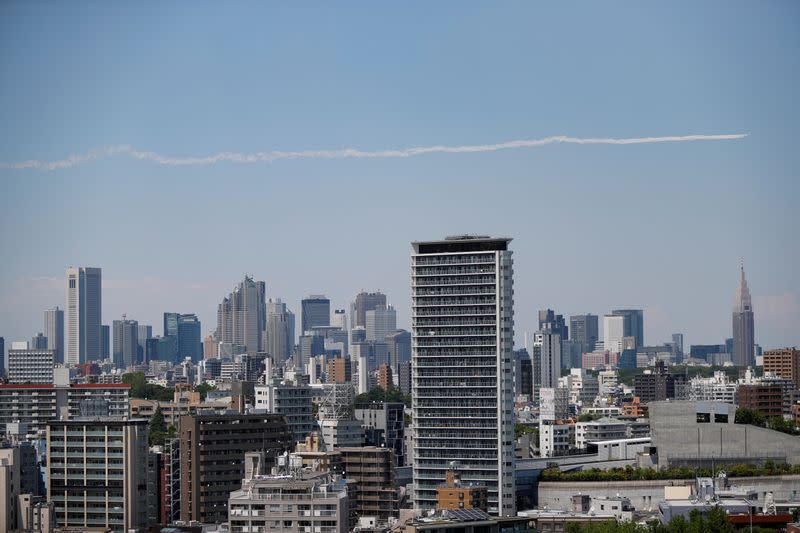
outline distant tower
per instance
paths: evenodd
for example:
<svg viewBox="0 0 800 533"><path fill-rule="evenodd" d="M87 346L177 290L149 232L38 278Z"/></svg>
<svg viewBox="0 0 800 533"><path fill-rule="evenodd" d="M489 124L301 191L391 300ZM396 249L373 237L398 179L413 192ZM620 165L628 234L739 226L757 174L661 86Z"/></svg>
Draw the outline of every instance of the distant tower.
<svg viewBox="0 0 800 533"><path fill-rule="evenodd" d="M44 314L45 329L44 333L47 338L47 349L55 351L55 363L64 363L64 311L58 307L55 308L46 310Z"/></svg>
<svg viewBox="0 0 800 533"><path fill-rule="evenodd" d="M748 288L742 263L740 270L740 278L736 293L735 302L732 315L733 345L732 362L737 366L755 365L754 343L754 317L750 292Z"/></svg>
<svg viewBox="0 0 800 533"><path fill-rule="evenodd" d="M101 354L101 312L102 308L101 293L101 268L71 267L66 271L67 283L67 299L65 311L65 334L66 338L65 355L65 362L70 365L75 365L99 359Z"/></svg>

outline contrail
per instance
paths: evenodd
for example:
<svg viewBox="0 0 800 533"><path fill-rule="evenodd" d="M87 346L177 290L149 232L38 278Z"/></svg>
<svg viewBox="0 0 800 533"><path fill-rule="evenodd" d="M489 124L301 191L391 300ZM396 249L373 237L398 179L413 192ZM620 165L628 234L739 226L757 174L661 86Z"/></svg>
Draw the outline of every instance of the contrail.
<svg viewBox="0 0 800 533"><path fill-rule="evenodd" d="M360 159L383 158L403 158L436 153L452 154L493 152L503 150L539 147L552 144L605 145L623 145L680 142L735 140L747 137L750 134L724 134L623 138L582 138L566 136L553 136L537 139L516 140L493 144L463 145L452 146L444 145L425 146L371 151L352 148L320 150L284 151L272 151L249 153L223 152L206 156L169 157L152 151L142 151L127 145L118 145L95 149L85 153L71 155L64 159L51 161L43 160L29 160L7 163L0 163L0 168L17 170L30 169L56 170L78 166L90 162L114 156L125 156L139 160L149 161L166 166L207 166L225 162L248 164L253 163L271 162L287 159L336 159L353 158Z"/></svg>

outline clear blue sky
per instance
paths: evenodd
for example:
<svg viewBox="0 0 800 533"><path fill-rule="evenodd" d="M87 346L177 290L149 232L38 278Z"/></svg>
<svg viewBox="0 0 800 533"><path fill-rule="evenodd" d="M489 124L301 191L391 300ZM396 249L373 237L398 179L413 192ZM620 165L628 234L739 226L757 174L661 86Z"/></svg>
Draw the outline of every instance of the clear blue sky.
<svg viewBox="0 0 800 533"><path fill-rule="evenodd" d="M125 313L160 332L162 311L198 312L205 333L214 328L217 303L246 272L267 281L269 297L283 297L296 312L303 295L323 292L344 308L360 288L384 290L398 310L400 325L409 325L409 241L470 232L514 237L517 338L536 329L536 309L550 307L564 314L609 312L614 307L644 307L646 343L661 343L673 332L685 332L687 343L717 343L729 336L739 260L743 256L756 310L756 340L765 347L800 344L799 130L800 6L797 2L686 2L659 5L639 3L507 3L419 2L387 7L370 3L213 3L3 2L0 11L0 163L56 160L118 144L173 157L200 157L218 153L352 148L378 150L417 146L482 144L559 135L632 138L669 135L749 133L745 139L627 145L557 145L482 153L436 154L380 159L292 159L267 163L170 166L121 154L57 170L0 168L0 333L7 341L27 338L43 328L43 308L64 304L64 271L68 264L103 267L105 324Z"/></svg>

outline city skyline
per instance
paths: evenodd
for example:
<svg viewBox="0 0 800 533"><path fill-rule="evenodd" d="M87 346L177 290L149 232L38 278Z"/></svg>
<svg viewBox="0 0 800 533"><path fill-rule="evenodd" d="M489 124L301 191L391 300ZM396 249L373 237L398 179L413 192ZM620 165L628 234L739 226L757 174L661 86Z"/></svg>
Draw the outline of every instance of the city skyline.
<svg viewBox="0 0 800 533"><path fill-rule="evenodd" d="M756 341L764 347L800 345L800 254L792 228L800 227L795 199L800 195L800 155L792 148L800 119L796 95L799 5L680 2L638 10L585 4L579 17L568 7L518 4L506 10L444 3L426 7L426 18L395 7L299 9L293 6L253 6L251 10L202 5L191 11L157 5L70 9L65 6L9 3L0 6L0 51L0 75L16 82L0 87L0 128L6 140L0 148L0 336L26 340L40 330L43 310L64 305L63 270L71 264L103 268L103 323L125 314L155 328L166 310L198 314L205 336L216 322L216 305L247 272L267 283L267 297L282 298L300 319L300 300L309 294L326 293L334 308L346 308L360 289L383 291L397 311L398 326L409 329L408 242L465 232L514 237L517 264L516 345L535 331L537 310L550 308L565 316L589 313L602 316L618 308L644 309L646 343L669 342L672 333L684 333L686 345L722 342L731 335L730 302L743 256L752 291ZM62 161L74 153L79 164L10 168L20 161ZM130 17L157 20L143 35L129 24ZM237 37L218 47L208 35L224 35L233 27ZM141 237L122 247L118 235L131 230Z"/></svg>

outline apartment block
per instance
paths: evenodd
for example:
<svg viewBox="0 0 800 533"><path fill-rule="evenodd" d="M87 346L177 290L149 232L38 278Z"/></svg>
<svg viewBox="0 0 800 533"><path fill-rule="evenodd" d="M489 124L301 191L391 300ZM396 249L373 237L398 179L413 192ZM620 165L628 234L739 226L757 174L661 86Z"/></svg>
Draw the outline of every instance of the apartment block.
<svg viewBox="0 0 800 533"><path fill-rule="evenodd" d="M369 447L339 448L343 471L348 481L355 481L356 487L355 501L353 506L357 515L376 517L380 522L384 522L393 517L398 517L399 511L399 489L396 482L395 471L396 466L393 452L387 448Z"/></svg>
<svg viewBox="0 0 800 533"><path fill-rule="evenodd" d="M763 354L763 363L764 373L773 373L782 378L790 380L793 382L796 389L800 389L800 350L792 347L765 351Z"/></svg>

